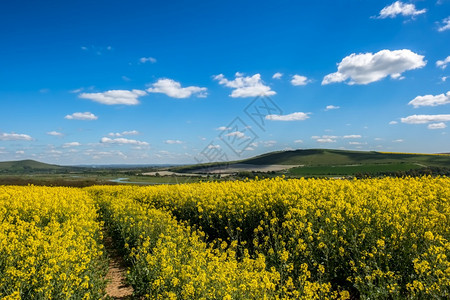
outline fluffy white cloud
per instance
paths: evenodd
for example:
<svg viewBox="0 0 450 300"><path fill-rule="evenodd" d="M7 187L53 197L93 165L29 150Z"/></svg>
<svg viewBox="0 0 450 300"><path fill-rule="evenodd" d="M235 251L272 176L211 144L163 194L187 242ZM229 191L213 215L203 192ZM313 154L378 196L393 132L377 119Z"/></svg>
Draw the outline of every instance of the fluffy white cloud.
<svg viewBox="0 0 450 300"><path fill-rule="evenodd" d="M64 148L74 147L81 146L81 143L77 142L70 142L63 144L62 148L63 147Z"/></svg>
<svg viewBox="0 0 450 300"><path fill-rule="evenodd" d="M330 138L320 138L315 140L319 143L333 143L337 141Z"/></svg>
<svg viewBox="0 0 450 300"><path fill-rule="evenodd" d="M177 140L166 140L165 143L168 144L183 144L183 141Z"/></svg>
<svg viewBox="0 0 450 300"><path fill-rule="evenodd" d="M438 29L439 32L442 32L450 29L450 16L448 17L444 19L443 18L442 25L439 26Z"/></svg>
<svg viewBox="0 0 450 300"><path fill-rule="evenodd" d="M297 139L299 140L295 140L294 143L303 143L303 140Z"/></svg>
<svg viewBox="0 0 450 300"><path fill-rule="evenodd" d="M385 7L380 11L379 18L393 18L399 15L406 16L404 17L411 16L411 17L422 14L426 12L426 9L417 10L414 4L407 4L400 1L396 1L390 5Z"/></svg>
<svg viewBox="0 0 450 300"><path fill-rule="evenodd" d="M110 90L105 92L99 93L81 93L78 98L88 99L102 104L111 105L136 105L140 103L138 98L147 94L146 92L141 90L134 89L130 91L128 90Z"/></svg>
<svg viewBox="0 0 450 300"><path fill-rule="evenodd" d="M120 133L114 133L112 132L108 134L108 136L115 137L119 137L127 135L138 135L139 133L139 132L135 130L130 130L132 131L124 131Z"/></svg>
<svg viewBox="0 0 450 300"><path fill-rule="evenodd" d="M30 136L26 134L8 133L0 133L0 141L30 141L34 139Z"/></svg>
<svg viewBox="0 0 450 300"><path fill-rule="evenodd" d="M229 127L223 126L219 126L221 127L216 128L216 130L221 131L232 129Z"/></svg>
<svg viewBox="0 0 450 300"><path fill-rule="evenodd" d="M161 93L165 94L170 97L175 98L187 98L194 94L197 94L197 97L206 97L207 93L206 94L207 88L204 87L190 86L182 88L180 83L175 81L171 79L159 79L157 82L152 84L152 87L146 90L150 93Z"/></svg>
<svg viewBox="0 0 450 300"><path fill-rule="evenodd" d="M449 90L446 94L432 95L417 96L417 97L412 100L407 104L412 105L416 108L422 106L437 106L441 105L450 104L450 92Z"/></svg>
<svg viewBox="0 0 450 300"><path fill-rule="evenodd" d="M60 132L55 131L51 131L46 133L46 134L53 136L61 137L65 135L64 134Z"/></svg>
<svg viewBox="0 0 450 300"><path fill-rule="evenodd" d="M15 152L17 154L22 155L20 154L25 154L25 151L21 150L19 150Z"/></svg>
<svg viewBox="0 0 450 300"><path fill-rule="evenodd" d="M334 143L338 140L335 140L339 137L337 136L324 135L322 136L312 136L311 138L315 140L316 142L321 143Z"/></svg>
<svg viewBox="0 0 450 300"><path fill-rule="evenodd" d="M344 58L338 65L338 71L325 76L322 82L322 85L349 80L347 84L366 84L380 80L388 76L395 79L401 79L401 73L406 71L424 67L426 65L426 61L424 61L424 56L417 54L407 49L401 50L382 50L374 54L369 52L369 53L352 54Z"/></svg>
<svg viewBox="0 0 450 300"><path fill-rule="evenodd" d="M291 84L295 86L303 86L307 84L308 82L308 78L304 76L295 74L295 75L292 76Z"/></svg>
<svg viewBox="0 0 450 300"><path fill-rule="evenodd" d="M413 124L424 124L434 122L443 122L450 121L450 114L441 114L437 115L412 115L404 118L400 118L402 123Z"/></svg>
<svg viewBox="0 0 450 300"><path fill-rule="evenodd" d="M103 137L101 140L101 143L110 144L119 144L123 145L124 144L128 144L142 146L148 146L149 144L149 143L141 141L130 139L122 138L118 138L112 139L107 137Z"/></svg>
<svg viewBox="0 0 450 300"><path fill-rule="evenodd" d="M436 123L428 124L427 128L430 129L434 130L437 129L445 129L447 127L445 123L441 122L440 123Z"/></svg>
<svg viewBox="0 0 450 300"><path fill-rule="evenodd" d="M142 63L150 62L151 63L156 63L157 60L155 58L151 57L143 57L138 60Z"/></svg>
<svg viewBox="0 0 450 300"><path fill-rule="evenodd" d="M399 123L396 121L391 121L390 120L389 125L394 125Z"/></svg>
<svg viewBox="0 0 450 300"><path fill-rule="evenodd" d="M343 138L346 139L355 139L362 138L362 136L360 135L344 135Z"/></svg>
<svg viewBox="0 0 450 300"><path fill-rule="evenodd" d="M234 89L230 96L234 98L240 98L262 96L268 96L275 95L276 91L272 91L270 87L263 84L260 74L256 74L252 76L248 76L244 77L242 73L236 72L234 80L229 80L225 78L223 74L215 75L214 79L219 81L219 84L229 87Z"/></svg>
<svg viewBox="0 0 450 300"><path fill-rule="evenodd" d="M402 139L398 139L396 140L391 141L395 143L401 143L405 141Z"/></svg>
<svg viewBox="0 0 450 300"><path fill-rule="evenodd" d="M275 79L282 79L280 78L284 75L282 73L278 72L277 72L273 74L272 78Z"/></svg>
<svg viewBox="0 0 450 300"><path fill-rule="evenodd" d="M220 149L221 148L220 145L208 145L208 147L206 148L211 149Z"/></svg>
<svg viewBox="0 0 450 300"><path fill-rule="evenodd" d="M443 60L439 60L436 62L436 66L442 68L440 69L444 69L446 68L448 63L450 63L450 56L447 57Z"/></svg>
<svg viewBox="0 0 450 300"><path fill-rule="evenodd" d="M244 133L239 131L236 131L229 133L224 136L234 136L240 139L241 139L246 137Z"/></svg>
<svg viewBox="0 0 450 300"><path fill-rule="evenodd" d="M339 106L329 105L327 105L325 109L326 111L331 110L335 110L341 108Z"/></svg>
<svg viewBox="0 0 450 300"><path fill-rule="evenodd" d="M72 120L96 120L99 118L92 113L88 112L76 112L68 116L67 114L65 117L65 119Z"/></svg>
<svg viewBox="0 0 450 300"><path fill-rule="evenodd" d="M284 115L275 115L277 114L267 115L265 118L265 119L275 121L300 121L308 119L310 113L299 112L295 112L290 114Z"/></svg>

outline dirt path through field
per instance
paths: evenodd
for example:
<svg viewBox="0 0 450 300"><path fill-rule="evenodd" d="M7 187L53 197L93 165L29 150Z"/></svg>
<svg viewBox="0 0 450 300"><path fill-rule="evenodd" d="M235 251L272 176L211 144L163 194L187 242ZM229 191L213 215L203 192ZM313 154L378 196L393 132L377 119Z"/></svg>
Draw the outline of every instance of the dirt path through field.
<svg viewBox="0 0 450 300"><path fill-rule="evenodd" d="M104 236L104 240L105 250L108 256L109 262L108 272L106 276L108 283L106 289L107 296L113 299L132 299L133 289L132 287L126 284L125 276L126 272L126 268L125 263L122 257L118 252L114 246L112 238L106 230L103 231Z"/></svg>

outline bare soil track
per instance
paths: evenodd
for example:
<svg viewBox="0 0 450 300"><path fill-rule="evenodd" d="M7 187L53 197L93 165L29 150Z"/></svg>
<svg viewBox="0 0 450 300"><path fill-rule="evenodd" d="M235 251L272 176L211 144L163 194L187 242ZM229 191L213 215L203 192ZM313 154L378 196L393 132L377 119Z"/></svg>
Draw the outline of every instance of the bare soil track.
<svg viewBox="0 0 450 300"><path fill-rule="evenodd" d="M126 266L124 261L122 257L118 252L114 245L112 238L109 234L107 230L103 230L105 250L107 254L109 261L108 271L106 276L106 280L108 281L106 288L107 299L119 299L117 300L133 299L132 295L133 293L133 288L127 284L125 278L126 270Z"/></svg>

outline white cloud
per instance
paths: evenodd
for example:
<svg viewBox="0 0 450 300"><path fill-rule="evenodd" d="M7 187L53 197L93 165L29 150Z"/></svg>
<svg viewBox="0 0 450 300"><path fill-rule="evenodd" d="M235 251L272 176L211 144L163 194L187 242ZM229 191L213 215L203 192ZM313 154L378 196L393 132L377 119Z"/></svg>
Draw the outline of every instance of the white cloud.
<svg viewBox="0 0 450 300"><path fill-rule="evenodd" d="M272 147L277 144L277 141L273 140L267 140L269 141L264 141L262 142L264 146L265 147Z"/></svg>
<svg viewBox="0 0 450 300"><path fill-rule="evenodd" d="M427 128L430 129L434 130L437 129L445 129L447 127L445 123L441 122L440 123L436 123L428 124Z"/></svg>
<svg viewBox="0 0 450 300"><path fill-rule="evenodd" d="M112 132L108 134L108 136L115 137L119 137L127 135L138 135L139 133L139 132L135 130L130 130L132 131L124 131L120 133L114 133Z"/></svg>
<svg viewBox="0 0 450 300"><path fill-rule="evenodd" d="M51 149L53 150L48 151L49 154L58 155L62 154L63 152L62 151Z"/></svg>
<svg viewBox="0 0 450 300"><path fill-rule="evenodd" d="M337 141L329 138L320 138L315 140L319 143L333 143Z"/></svg>
<svg viewBox="0 0 450 300"><path fill-rule="evenodd" d="M165 143L168 144L183 144L183 141L179 140L166 140Z"/></svg>
<svg viewBox="0 0 450 300"><path fill-rule="evenodd" d="M284 115L275 115L277 114L267 115L265 118L265 119L275 121L300 121L308 119L310 113L299 112L295 112L290 114Z"/></svg>
<svg viewBox="0 0 450 300"><path fill-rule="evenodd" d="M299 140L295 140L294 143L303 143L303 140L297 139Z"/></svg>
<svg viewBox="0 0 450 300"><path fill-rule="evenodd" d="M70 142L63 144L62 148L63 147L64 148L74 147L81 146L81 143L77 142Z"/></svg>
<svg viewBox="0 0 450 300"><path fill-rule="evenodd" d="M344 135L343 138L346 139L355 139L362 138L362 136L360 135Z"/></svg>
<svg viewBox="0 0 450 300"><path fill-rule="evenodd" d="M442 20L442 25L439 26L438 31L441 32L445 31L450 29L450 16Z"/></svg>
<svg viewBox="0 0 450 300"><path fill-rule="evenodd" d="M441 79L442 82L446 82L446 80L450 77L448 76L442 76Z"/></svg>
<svg viewBox="0 0 450 300"><path fill-rule="evenodd" d="M69 93L78 93L84 90L82 89L84 88L77 88L79 89L70 90Z"/></svg>
<svg viewBox="0 0 450 300"><path fill-rule="evenodd" d="M315 140L316 142L321 143L335 143L337 138L339 138L336 136L325 135L321 136L312 136L311 138Z"/></svg>
<svg viewBox="0 0 450 300"><path fill-rule="evenodd" d="M214 79L219 81L219 84L229 87L234 89L230 96L234 98L240 98L262 96L262 95L267 96L275 95L276 91L272 91L270 87L263 84L260 74L256 74L252 76L248 76L244 77L242 73L237 72L235 75L235 79L231 81L225 78L223 74L215 75Z"/></svg>
<svg viewBox="0 0 450 300"><path fill-rule="evenodd" d="M339 106L329 105L327 105L325 109L326 111L331 110L335 110L341 108Z"/></svg>
<svg viewBox="0 0 450 300"><path fill-rule="evenodd" d="M207 88L204 87L190 86L182 88L180 83L175 81L171 79L159 79L157 82L152 84L152 87L146 90L150 93L161 93L165 94L170 97L175 98L187 98L194 94L197 94L197 97L206 97L207 93L206 94Z"/></svg>
<svg viewBox="0 0 450 300"><path fill-rule="evenodd" d="M68 116L67 114L65 117L65 119L72 120L96 120L99 118L93 114L89 112L76 112Z"/></svg>
<svg viewBox="0 0 450 300"><path fill-rule="evenodd" d="M61 137L65 135L64 134L60 132L55 131L51 131L46 133L46 134L53 136Z"/></svg>
<svg viewBox="0 0 450 300"><path fill-rule="evenodd" d="M208 145L208 147L206 148L211 149L220 149L221 148L220 145Z"/></svg>
<svg viewBox="0 0 450 300"><path fill-rule="evenodd" d="M307 84L308 82L308 78L304 76L295 74L295 75L292 76L291 84L295 86L303 86Z"/></svg>
<svg viewBox="0 0 450 300"><path fill-rule="evenodd" d="M102 104L111 105L136 105L140 103L138 98L147 94L146 92L141 90L134 89L130 91L128 90L110 90L105 92L99 93L81 93L78 98L88 99Z"/></svg>
<svg viewBox="0 0 450 300"><path fill-rule="evenodd" d="M239 131L236 131L229 133L224 136L234 136L240 139L244 138L245 137L246 137L244 133Z"/></svg>
<svg viewBox="0 0 450 300"><path fill-rule="evenodd" d="M450 114L442 114L438 115L412 115L405 118L401 118L401 122L403 123L412 124L424 124L434 122L443 122L450 121Z"/></svg>
<svg viewBox="0 0 450 300"><path fill-rule="evenodd" d="M354 142L349 142L350 145L364 145L368 143L356 142L352 141Z"/></svg>
<svg viewBox="0 0 450 300"><path fill-rule="evenodd" d="M280 78L284 75L282 73L278 72L277 72L273 74L272 78L275 79L282 79Z"/></svg>
<svg viewBox="0 0 450 300"><path fill-rule="evenodd" d="M219 126L221 127L216 128L216 130L221 131L232 129L229 127L223 126Z"/></svg>
<svg viewBox="0 0 450 300"><path fill-rule="evenodd" d="M412 100L407 104L412 105L416 108L422 106L436 106L448 104L450 103L450 92L449 90L446 94L432 95L417 96L417 97Z"/></svg>
<svg viewBox="0 0 450 300"><path fill-rule="evenodd" d="M155 58L151 57L143 57L138 60L142 63L150 62L151 63L155 63L158 61Z"/></svg>
<svg viewBox="0 0 450 300"><path fill-rule="evenodd" d="M391 121L390 120L389 125L394 125L399 123L396 121Z"/></svg>
<svg viewBox="0 0 450 300"><path fill-rule="evenodd" d="M446 68L448 63L450 63L450 56L449 56L444 59L445 60L440 60L436 61L436 66L442 68L440 69L444 69Z"/></svg>
<svg viewBox="0 0 450 300"><path fill-rule="evenodd" d="M322 82L322 85L349 80L347 84L366 84L380 80L388 76L395 79L401 79L401 73L406 71L424 67L426 65L426 61L424 61L424 56L417 54L407 49L397 50L392 51L388 50L382 50L374 54L369 52L369 53L352 54L344 58L338 65L338 71L325 76Z"/></svg>
<svg viewBox="0 0 450 300"><path fill-rule="evenodd" d="M405 17L411 16L412 17L425 13L427 9L417 10L414 4L407 4L400 1L396 1L390 5L385 7L380 11L379 18L383 19L386 18L393 18L399 15L401 15Z"/></svg>
<svg viewBox="0 0 450 300"><path fill-rule="evenodd" d="M15 152L17 154L22 155L20 154L25 154L25 151L21 150L19 150Z"/></svg>
<svg viewBox="0 0 450 300"><path fill-rule="evenodd" d="M0 133L0 141L30 141L34 139L30 136L26 134L8 133Z"/></svg>
<svg viewBox="0 0 450 300"><path fill-rule="evenodd" d="M391 141L395 143L401 143L405 141L402 139L398 139L396 140Z"/></svg>
<svg viewBox="0 0 450 300"><path fill-rule="evenodd" d="M124 144L128 144L142 146L148 146L149 144L149 143L141 141L130 139L122 138L118 138L112 139L107 137L103 137L100 142L102 143L109 144L119 144L123 145Z"/></svg>

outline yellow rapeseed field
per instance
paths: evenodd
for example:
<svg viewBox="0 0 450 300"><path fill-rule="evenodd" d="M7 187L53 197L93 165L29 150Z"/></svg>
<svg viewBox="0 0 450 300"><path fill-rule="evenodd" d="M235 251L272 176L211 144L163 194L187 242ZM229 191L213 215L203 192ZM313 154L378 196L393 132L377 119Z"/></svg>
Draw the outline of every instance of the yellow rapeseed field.
<svg viewBox="0 0 450 300"><path fill-rule="evenodd" d="M29 187L16 187L0 186L0 298L5 299L98 299L103 295L104 285L103 275L104 271L101 264L102 250L100 225L97 220L97 209L89 195L83 190L71 188Z"/></svg>
<svg viewBox="0 0 450 300"><path fill-rule="evenodd" d="M365 299L408 299L448 298L450 286L449 240L450 236L450 178L394 178L351 180L310 179L286 180L280 178L263 180L189 184L185 185L138 187L97 187L89 189L91 194L105 202L103 206L109 213L109 220L120 232L134 265L129 274L141 286L142 294L155 295L163 290L180 299L192 297L183 294L184 288L175 288L170 284L171 272L155 271L154 257L145 260L140 255L156 254L173 269L180 273L185 263L191 264L190 259L167 250L166 232L161 237L153 230L142 230L150 223L139 216L164 215L171 223L175 218L186 233L179 243L184 247L192 236L197 240L203 241L220 256L235 254L238 268L249 259L260 261L267 273L264 277L268 285L254 287L268 298L298 298L311 299L359 297ZM235 290L232 283L214 297L199 293L196 298L215 299L225 294L235 299L258 299L250 291L247 295L243 286ZM203 276L186 281L195 285L208 285L213 275L207 272ZM232 271L230 280L241 280L239 271ZM168 240L179 239L180 234L172 232ZM203 257L193 250L196 264ZM166 222L157 221L157 231ZM255 275L251 274L245 282L249 283ZM271 285L275 284L275 295ZM223 289L217 285L214 290ZM141 276L148 272L149 277Z"/></svg>
<svg viewBox="0 0 450 300"><path fill-rule="evenodd" d="M127 278L134 288L135 298L160 299L450 299L450 178L443 177L354 179L352 180L308 179L287 180L283 178L246 181L236 181L138 187L134 186L99 186L82 189L26 187L0 187L0 295L25 299L100 299L102 294L102 256L100 227L103 222L122 249L129 266Z"/></svg>

